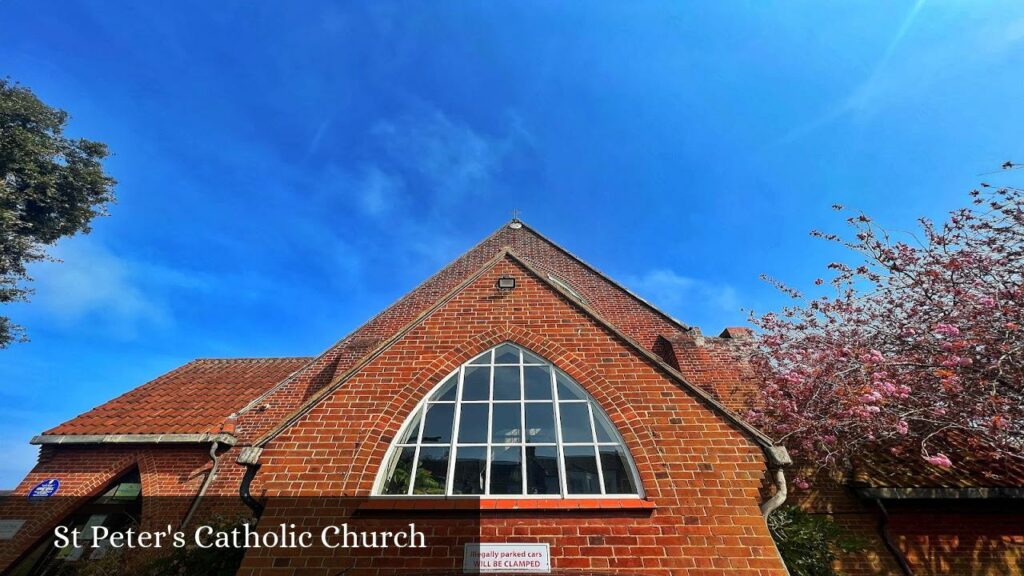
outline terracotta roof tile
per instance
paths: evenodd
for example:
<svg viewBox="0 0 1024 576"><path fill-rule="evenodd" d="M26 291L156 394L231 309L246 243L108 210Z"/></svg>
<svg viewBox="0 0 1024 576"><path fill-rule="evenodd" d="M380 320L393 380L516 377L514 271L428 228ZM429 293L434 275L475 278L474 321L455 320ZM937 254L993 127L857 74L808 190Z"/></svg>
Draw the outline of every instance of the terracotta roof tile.
<svg viewBox="0 0 1024 576"><path fill-rule="evenodd" d="M929 444L932 454L940 452L948 456L954 464L951 468L944 468L932 465L915 455L907 456L898 456L885 449L874 451L856 463L854 471L854 480L857 485L879 488L991 488L1024 487L1024 459L994 456L995 452L979 444L977 440L971 441L962 436L947 437L933 439Z"/></svg>
<svg viewBox="0 0 1024 576"><path fill-rule="evenodd" d="M175 434L217 432L227 417L244 406L252 399L309 362L309 357L283 358L196 359L44 433L50 435L129 434Z"/></svg>

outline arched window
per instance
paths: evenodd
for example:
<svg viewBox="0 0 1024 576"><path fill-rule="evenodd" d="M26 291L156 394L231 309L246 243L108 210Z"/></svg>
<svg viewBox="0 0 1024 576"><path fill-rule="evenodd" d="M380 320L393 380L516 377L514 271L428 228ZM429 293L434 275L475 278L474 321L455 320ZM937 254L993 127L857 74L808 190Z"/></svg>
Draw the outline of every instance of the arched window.
<svg viewBox="0 0 1024 576"><path fill-rule="evenodd" d="M577 383L541 357L508 342L477 356L447 377L421 403L400 430L378 478L375 493L381 495L574 496L615 495L640 495L636 471L622 438L603 411Z"/></svg>

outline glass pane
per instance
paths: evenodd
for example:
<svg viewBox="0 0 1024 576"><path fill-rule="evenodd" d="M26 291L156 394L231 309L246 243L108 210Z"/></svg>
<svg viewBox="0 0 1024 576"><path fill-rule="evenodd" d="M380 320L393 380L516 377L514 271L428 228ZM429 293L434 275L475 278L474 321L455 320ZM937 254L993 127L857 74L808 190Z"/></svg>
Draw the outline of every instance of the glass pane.
<svg viewBox="0 0 1024 576"><path fill-rule="evenodd" d="M605 492L609 494L635 494L636 490L624 450L621 446L600 446L599 450L602 470L605 486Z"/></svg>
<svg viewBox="0 0 1024 576"><path fill-rule="evenodd" d="M471 366L465 368L462 395L462 400L485 400L489 399L489 395L490 367L481 367Z"/></svg>
<svg viewBox="0 0 1024 576"><path fill-rule="evenodd" d="M491 357L491 350L485 353L470 361L469 364L477 365L482 364L489 364Z"/></svg>
<svg viewBox="0 0 1024 576"><path fill-rule="evenodd" d="M598 442L618 442L614 428L607 416L598 406L592 404L592 410L594 419L596 436Z"/></svg>
<svg viewBox="0 0 1024 576"><path fill-rule="evenodd" d="M490 480L490 494L522 494L521 447L517 446L492 448Z"/></svg>
<svg viewBox="0 0 1024 576"><path fill-rule="evenodd" d="M454 410L455 404L428 404L428 408L422 436L422 443L450 443L452 432Z"/></svg>
<svg viewBox="0 0 1024 576"><path fill-rule="evenodd" d="M562 435L562 442L593 442L589 415L586 403L571 403L559 402L559 411Z"/></svg>
<svg viewBox="0 0 1024 576"><path fill-rule="evenodd" d="M494 400L519 400L521 396L520 383L520 368L517 366L502 366L494 368Z"/></svg>
<svg viewBox="0 0 1024 576"><path fill-rule="evenodd" d="M487 447L459 447L457 450L452 489L454 494L483 494L484 490Z"/></svg>
<svg viewBox="0 0 1024 576"><path fill-rule="evenodd" d="M434 394L433 401L455 401L456 399L458 374L457 372L445 381Z"/></svg>
<svg viewBox="0 0 1024 576"><path fill-rule="evenodd" d="M413 494L445 494L449 449L445 447L422 447L420 450L419 459L416 471Z"/></svg>
<svg viewBox="0 0 1024 576"><path fill-rule="evenodd" d="M487 443L487 437L488 409L488 404L483 403L481 404L461 404L460 420L458 438L458 443Z"/></svg>
<svg viewBox="0 0 1024 576"><path fill-rule="evenodd" d="M567 489L568 494L597 494L601 492L594 449L592 446L568 446L563 448L565 460Z"/></svg>
<svg viewBox="0 0 1024 576"><path fill-rule="evenodd" d="M391 495L396 494L407 494L415 451L415 447L408 447L397 450L391 463L390 470L387 481L383 488L383 493Z"/></svg>
<svg viewBox="0 0 1024 576"><path fill-rule="evenodd" d="M418 410L416 414L413 417L413 422L401 437L399 443L404 444L413 444L417 443L421 419L422 410Z"/></svg>
<svg viewBox="0 0 1024 576"><path fill-rule="evenodd" d="M553 403L526 403L525 408L527 439L527 443L552 443L556 442L554 418Z"/></svg>
<svg viewBox="0 0 1024 576"><path fill-rule="evenodd" d="M524 374L524 384L526 399L535 400L551 400L551 385L549 368L546 366L527 366L523 368Z"/></svg>
<svg viewBox="0 0 1024 576"><path fill-rule="evenodd" d="M527 351L523 350L523 360L524 364L544 364L547 362L539 357Z"/></svg>
<svg viewBox="0 0 1024 576"><path fill-rule="evenodd" d="M560 494L557 459L557 448L553 446L527 447L526 449L527 461L527 481L528 485L527 492L531 494Z"/></svg>
<svg viewBox="0 0 1024 576"><path fill-rule="evenodd" d="M587 398L581 389L565 375L556 371L556 383L559 400L583 400Z"/></svg>
<svg viewBox="0 0 1024 576"><path fill-rule="evenodd" d="M141 484L139 483L125 482L118 485L113 496L114 499L124 499L131 500L137 498L141 493Z"/></svg>
<svg viewBox="0 0 1024 576"><path fill-rule="evenodd" d="M514 346L508 344L504 344L495 349L495 364L517 364L520 362L519 357L519 350Z"/></svg>
<svg viewBox="0 0 1024 576"><path fill-rule="evenodd" d="M493 443L511 443L520 442L521 434L521 403L494 403L493 408L492 433L491 438Z"/></svg>

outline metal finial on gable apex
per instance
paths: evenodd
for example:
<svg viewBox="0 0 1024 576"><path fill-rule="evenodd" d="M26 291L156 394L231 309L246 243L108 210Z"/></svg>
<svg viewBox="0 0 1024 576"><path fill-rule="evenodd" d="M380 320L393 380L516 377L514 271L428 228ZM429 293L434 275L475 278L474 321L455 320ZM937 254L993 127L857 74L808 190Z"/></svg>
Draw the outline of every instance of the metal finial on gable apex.
<svg viewBox="0 0 1024 576"><path fill-rule="evenodd" d="M512 211L512 219L509 225L510 228L514 229L518 229L522 227L521 219L520 221L519 216L520 212L518 208L514 208Z"/></svg>

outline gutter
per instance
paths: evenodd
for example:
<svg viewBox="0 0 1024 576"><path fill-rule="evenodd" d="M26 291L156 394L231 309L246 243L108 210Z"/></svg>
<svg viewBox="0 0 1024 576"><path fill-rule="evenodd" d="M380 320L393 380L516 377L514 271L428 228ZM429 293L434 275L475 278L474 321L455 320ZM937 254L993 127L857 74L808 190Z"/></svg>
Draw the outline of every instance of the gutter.
<svg viewBox="0 0 1024 576"><path fill-rule="evenodd" d="M908 488L890 487L870 488L864 487L855 489L856 494L865 499L871 500L930 499L1024 499L1024 488L1006 487L974 487L952 488Z"/></svg>
<svg viewBox="0 0 1024 576"><path fill-rule="evenodd" d="M44 434L33 437L29 443L33 445L77 445L100 444L187 444L198 443L203 444L211 442L232 446L237 442L234 436L226 433L204 433L200 434L117 434L95 435L54 435Z"/></svg>

